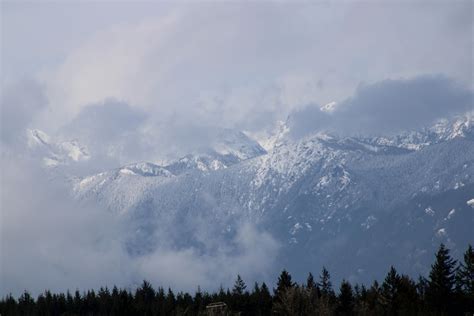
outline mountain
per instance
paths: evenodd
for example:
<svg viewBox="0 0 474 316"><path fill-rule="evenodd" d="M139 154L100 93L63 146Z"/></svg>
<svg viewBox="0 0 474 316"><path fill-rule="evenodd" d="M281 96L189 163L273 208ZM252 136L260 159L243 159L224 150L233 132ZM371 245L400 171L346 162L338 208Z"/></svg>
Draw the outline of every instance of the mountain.
<svg viewBox="0 0 474 316"><path fill-rule="evenodd" d="M228 168L230 166L245 160L266 154L266 151L255 141L251 139L242 132L229 129L220 129L213 141L208 145L171 163L165 167L175 175L194 170L205 172Z"/></svg>
<svg viewBox="0 0 474 316"><path fill-rule="evenodd" d="M90 155L87 148L79 143L77 140L63 141L58 140L51 137L41 130L34 129L34 130L29 129L26 131L27 143L28 147L31 152L41 157L43 165L47 167L54 167L72 162L84 161L89 159Z"/></svg>
<svg viewBox="0 0 474 316"><path fill-rule="evenodd" d="M452 121L443 121L429 128L389 137L337 137L319 131L296 141L288 137L288 128L283 122L265 146L268 152L241 132L225 131L225 141L204 151L191 154L163 166L150 163L133 164L87 177L74 179L73 190L77 199L97 203L116 213L131 226L126 246L131 254L138 256L148 253L156 246L156 235L165 236L160 240L178 249L192 247L203 252L212 252L214 243L208 240L222 240L231 242L242 223L250 222L274 237L281 246L277 268L286 267L301 279L307 271L317 272L324 265L332 267L335 278L349 277L353 281L367 281L382 277L387 266L396 265L402 272L414 275L425 273L440 242L446 243L457 257L469 242L474 244L474 214L472 206L474 195L474 142L473 115L468 115Z"/></svg>

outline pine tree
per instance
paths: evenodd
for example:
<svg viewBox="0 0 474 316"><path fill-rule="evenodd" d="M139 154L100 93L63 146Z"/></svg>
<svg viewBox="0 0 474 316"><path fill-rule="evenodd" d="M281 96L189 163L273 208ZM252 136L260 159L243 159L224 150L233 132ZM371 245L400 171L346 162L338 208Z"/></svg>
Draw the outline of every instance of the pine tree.
<svg viewBox="0 0 474 316"><path fill-rule="evenodd" d="M311 272L308 275L307 281L306 284L306 288L309 290L313 290L317 286L314 280L314 278Z"/></svg>
<svg viewBox="0 0 474 316"><path fill-rule="evenodd" d="M174 310L176 303L176 298L173 291L172 292L171 288L168 288L168 292L166 296L164 307L165 306L164 316L165 315L171 315L173 310Z"/></svg>
<svg viewBox="0 0 474 316"><path fill-rule="evenodd" d="M474 251L471 245L469 245L468 248L464 254L464 262L460 262L457 270L456 277L456 287L461 291L473 297L474 297Z"/></svg>
<svg viewBox="0 0 474 316"><path fill-rule="evenodd" d="M460 312L474 311L474 253L473 249L471 245L469 245L468 248L464 254L464 262L460 262L456 274L456 293L459 305L461 309Z"/></svg>
<svg viewBox="0 0 474 316"><path fill-rule="evenodd" d="M232 293L235 295L243 295L246 288L246 284L245 283L242 279L240 275L237 275L237 278L234 284L234 286L232 290Z"/></svg>
<svg viewBox="0 0 474 316"><path fill-rule="evenodd" d="M80 293L78 289L77 288L74 294L73 303L73 312L76 314L81 314L82 303L82 298Z"/></svg>
<svg viewBox="0 0 474 316"><path fill-rule="evenodd" d="M365 301L363 315L379 315L383 314L383 311L380 304L380 294L381 290L378 282L375 280L372 284L369 289L365 291ZM364 287L362 291L363 293L365 288Z"/></svg>
<svg viewBox="0 0 474 316"><path fill-rule="evenodd" d="M337 313L340 315L353 315L354 311L354 306L355 302L354 295L352 288L352 287L349 282L343 280L340 287L340 293L338 297L338 302Z"/></svg>
<svg viewBox="0 0 474 316"><path fill-rule="evenodd" d="M197 315L201 309L205 307L204 305L203 298L203 294L199 285L198 288L195 294L193 301L193 314L195 314Z"/></svg>
<svg viewBox="0 0 474 316"><path fill-rule="evenodd" d="M321 292L321 294L325 296L332 296L334 293L332 288L332 284L330 280L330 275L328 271L324 266L321 274L320 276L320 280L319 285Z"/></svg>
<svg viewBox="0 0 474 316"><path fill-rule="evenodd" d="M413 280L407 275L403 275L399 277L398 284L397 294L395 302L397 309L399 315L417 315L421 310L421 305L420 298L417 291L417 286Z"/></svg>
<svg viewBox="0 0 474 316"><path fill-rule="evenodd" d="M263 282L260 288L260 306L261 314L264 315L270 315L272 307L272 297L269 289L265 282Z"/></svg>
<svg viewBox="0 0 474 316"><path fill-rule="evenodd" d="M306 290L308 291L310 303L313 305L311 306L316 306L318 302L318 300L320 296L320 292L319 288L317 284L314 280L312 273L309 273L306 284Z"/></svg>
<svg viewBox="0 0 474 316"><path fill-rule="evenodd" d="M387 275L381 287L381 296L380 300L383 307L387 315L395 315L397 312L397 303L396 303L398 292L400 277L393 266L391 266L390 270Z"/></svg>
<svg viewBox="0 0 474 316"><path fill-rule="evenodd" d="M283 270L278 278L277 287L274 291L275 297L277 300L281 298L284 292L291 288L295 285L290 274L285 270Z"/></svg>
<svg viewBox="0 0 474 316"><path fill-rule="evenodd" d="M138 313L142 315L153 315L152 306L153 302L155 298L156 293L151 284L145 280L144 280L140 288L137 289L135 293L135 307Z"/></svg>
<svg viewBox="0 0 474 316"><path fill-rule="evenodd" d="M9 293L6 297L2 297L1 301L0 302L0 313L7 315L13 315L17 314L18 306L18 304L14 297L10 294Z"/></svg>
<svg viewBox="0 0 474 316"><path fill-rule="evenodd" d="M443 313L450 310L453 300L453 289L455 282L455 268L456 262L449 254L449 249L446 248L444 244L441 244L436 254L435 263L432 265L429 277L427 293L427 299L429 304L433 309L435 311Z"/></svg>
<svg viewBox="0 0 474 316"><path fill-rule="evenodd" d="M322 272L320 276L320 282L318 283L319 289L320 287L321 296L318 303L319 313L323 315L332 315L334 311L335 305L335 298L336 300L335 294L332 288L332 283L331 283L329 271L323 266Z"/></svg>
<svg viewBox="0 0 474 316"><path fill-rule="evenodd" d="M18 304L20 308L20 313L23 315L30 315L34 314L35 302L34 300L29 293L30 292L24 291L24 293L20 296L18 300Z"/></svg>

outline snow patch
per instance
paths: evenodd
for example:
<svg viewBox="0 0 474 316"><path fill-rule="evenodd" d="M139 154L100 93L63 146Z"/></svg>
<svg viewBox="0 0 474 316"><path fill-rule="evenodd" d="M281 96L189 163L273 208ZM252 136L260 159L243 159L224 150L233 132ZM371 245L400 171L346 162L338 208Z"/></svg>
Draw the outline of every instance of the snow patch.
<svg viewBox="0 0 474 316"><path fill-rule="evenodd" d="M474 198L472 199L471 199L466 202L468 206L472 207L473 209L474 207Z"/></svg>
<svg viewBox="0 0 474 316"><path fill-rule="evenodd" d="M290 233L291 235L295 235L299 230L303 228L303 226L298 222L291 228Z"/></svg>
<svg viewBox="0 0 474 316"><path fill-rule="evenodd" d="M134 176L138 175L134 172L128 169L120 169L120 171L118 171L122 174L129 175L136 175Z"/></svg>
<svg viewBox="0 0 474 316"><path fill-rule="evenodd" d="M324 112L328 112L328 113L332 112L336 109L337 103L338 102L332 101L320 107L320 110Z"/></svg>
<svg viewBox="0 0 474 316"><path fill-rule="evenodd" d="M444 228L439 229L436 233L436 236L439 237L443 237L447 235L446 229Z"/></svg>
<svg viewBox="0 0 474 316"><path fill-rule="evenodd" d="M426 210L424 210L427 215L434 216L435 212L430 206L428 207L424 209Z"/></svg>
<svg viewBox="0 0 474 316"><path fill-rule="evenodd" d="M446 218L447 219L449 220L450 219L454 216L455 212L455 209L452 209L448 214Z"/></svg>

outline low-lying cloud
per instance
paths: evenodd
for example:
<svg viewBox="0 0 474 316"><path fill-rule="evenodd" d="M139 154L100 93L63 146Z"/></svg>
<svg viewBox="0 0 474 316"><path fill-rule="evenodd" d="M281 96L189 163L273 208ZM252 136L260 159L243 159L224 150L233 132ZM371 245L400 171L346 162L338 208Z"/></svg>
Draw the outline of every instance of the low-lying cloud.
<svg viewBox="0 0 474 316"><path fill-rule="evenodd" d="M11 292L17 296L25 289L35 294L47 289L58 291L93 288L116 285L133 288L145 278L157 285L180 290L195 291L198 285L206 289L216 289L219 285L230 286L237 273L246 277L248 281L268 279L279 249L279 244L272 236L249 223L243 223L237 226L235 236L227 241L207 233L203 235L198 231L192 233L209 238L208 244L217 244L212 251L204 251L191 245L177 245L177 240L169 240L169 230L180 227L161 227L158 222L153 224L157 230L150 244L154 247L145 253L137 255L129 252L126 247L127 239L135 234L133 223L95 205L87 204L73 199L65 183L52 178L50 173L38 167L36 162L11 156L6 153L2 156L2 196L0 282L0 297Z"/></svg>

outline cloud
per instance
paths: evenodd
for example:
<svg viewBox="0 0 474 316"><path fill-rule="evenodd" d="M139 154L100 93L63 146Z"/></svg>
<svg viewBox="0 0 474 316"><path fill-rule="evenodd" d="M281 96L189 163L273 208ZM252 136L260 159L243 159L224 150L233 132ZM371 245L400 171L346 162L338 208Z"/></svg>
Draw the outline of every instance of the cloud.
<svg viewBox="0 0 474 316"><path fill-rule="evenodd" d="M145 17L141 20L121 21L99 30L88 39L81 42L62 59L39 76L46 82L51 111L49 116L44 118L44 124L57 125L72 119L84 106L113 97L143 109L164 121L179 120L183 123L194 120L204 125L219 125L255 130L270 126L274 119L285 118L291 111L309 103L323 104L334 100L340 102L352 95L360 82L376 82L391 78L409 78L428 73L442 73L471 86L472 21L462 12L469 12L472 4L468 1L449 5L438 2L406 4L386 3L369 5L361 3L332 4L236 3L177 6L166 8L158 18Z"/></svg>
<svg viewBox="0 0 474 316"><path fill-rule="evenodd" d="M47 288L59 290L98 286L102 283L121 282L129 272L125 267L116 264L123 261L124 256L116 237L119 237L116 219L94 206L81 206L70 198L69 192L61 181L52 181L50 174L38 168L36 162L3 152L2 157L1 197L2 215L0 275L0 296L11 292L17 294L26 289L36 293Z"/></svg>
<svg viewBox="0 0 474 316"><path fill-rule="evenodd" d="M67 125L67 129L62 132L74 135L79 135L85 139L89 139L91 141L106 142L121 138L129 133L134 131L143 126L146 119L146 114L137 109L134 109L126 103L111 99L107 99L101 103L87 106Z"/></svg>
<svg viewBox="0 0 474 316"><path fill-rule="evenodd" d="M6 21L20 20L44 22L27 24L28 36L41 39L41 32L49 35L43 40L56 42L55 49L42 51L40 56L49 56L48 62L28 56L40 70L30 72L44 84L47 108L35 116L35 127L55 131L77 138L90 133L89 141L102 141L102 145L90 145L98 150L106 151L102 165L109 163L112 156L116 158L113 166L138 160L159 160L171 153L186 154L218 128L234 128L261 135L278 121L302 110L307 104L324 104L336 100L340 105L352 96L358 100L373 92L358 88L363 82L376 83L392 78L415 78L425 74L440 73L472 88L472 21L466 13L472 8L472 3L460 1L453 4L416 2L412 4L394 3L371 4L357 3L333 4L241 3L181 5L139 4L114 6L98 5L91 11L108 13L93 15L88 23L82 22L89 6L80 6L74 10L58 5L44 8L33 16L23 6L10 6L6 12ZM16 62L12 55L24 60L29 43L13 41L27 31L12 27L5 30L8 50L6 56L10 75ZM52 24L64 22L54 12L62 8L69 15L72 26L64 26L78 38L74 45L64 39L70 34ZM87 117L101 106L108 109L100 113L91 131L87 130ZM309 118L319 113L309 113L298 133L305 133L306 126L310 126ZM324 115L315 121L322 126L330 119ZM78 132L76 136L65 131L73 128ZM83 28L91 36L78 35ZM123 139L117 142L113 134L120 135ZM64 41L64 50L57 48ZM100 122L103 118L105 126L101 129ZM48 19L48 11L55 18ZM13 54L15 49L23 54ZM25 63L15 65L20 69Z"/></svg>
<svg viewBox="0 0 474 316"><path fill-rule="evenodd" d="M1 103L0 116L1 120L0 135L2 141L4 145L12 146L16 146L20 143L24 143L24 135L26 128L28 128L38 114L48 105L48 101L44 93L43 87L37 82L33 80L25 79L12 86L6 88L1 96Z"/></svg>
<svg viewBox="0 0 474 316"><path fill-rule="evenodd" d="M206 289L216 290L219 285L230 286L238 273L248 281L269 280L274 273L275 264L280 246L278 242L269 234L258 229L255 225L248 223L242 223L237 228L237 232L234 238L228 243L220 239L212 252L203 252L196 248L171 249L158 249L147 255L137 258L136 263L144 276L151 280L157 280L166 286L171 286L175 288L182 288L194 290L199 285ZM215 236L209 236L210 243Z"/></svg>
<svg viewBox="0 0 474 316"><path fill-rule="evenodd" d="M113 99L107 99L102 102L89 105L83 108L73 120L61 128L58 133L64 140L73 139L77 139L88 148L93 159L89 161L89 165L98 165L104 168L108 164L109 168L134 161L138 161L150 154L150 147L145 146L147 138L143 131L147 123L148 115L140 109L132 107L127 103Z"/></svg>
<svg viewBox="0 0 474 316"><path fill-rule="evenodd" d="M334 110L330 112L325 112L317 105L309 105L292 113L288 120L291 130L291 137L300 138L316 131L326 131L346 135L388 135L407 130L414 130L429 126L441 119L449 119L474 109L474 96L473 91L453 80L443 76L420 76L410 79L384 80L373 84L361 85L353 96L337 104Z"/></svg>
<svg viewBox="0 0 474 316"><path fill-rule="evenodd" d="M9 293L19 295L25 288L35 295L46 289L58 291L95 288L115 285L132 288L144 279L148 279L156 286L170 286L175 290L193 291L199 285L206 289L214 289L221 284L228 287L239 272L249 280L268 280L279 250L279 244L272 236L254 225L243 222L235 226L236 232L230 239L218 238L217 232L204 225L193 225L190 218L190 236L199 237L202 243L213 245L212 249L201 248L170 237L177 235L183 237L172 226L163 225L157 218L148 217L146 223L154 227L155 233L150 234L147 245L136 245L149 249L144 253L139 254L128 251L126 246L130 238L137 234L136 227L130 217L120 217L99 207L73 199L65 181L53 180L50 173L38 167L35 161L2 152L1 200L2 206L0 249L0 297Z"/></svg>
<svg viewBox="0 0 474 316"><path fill-rule="evenodd" d="M354 96L341 104L337 115L336 124L350 132L356 132L386 134L425 127L440 119L452 117L474 109L474 96L473 91L448 78L441 76L422 76L407 80L386 80L370 85L360 87Z"/></svg>

